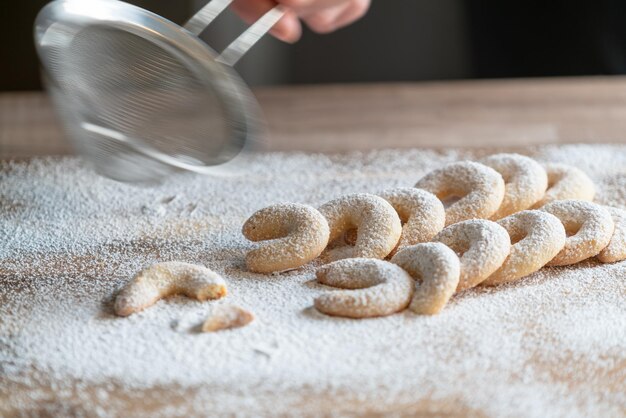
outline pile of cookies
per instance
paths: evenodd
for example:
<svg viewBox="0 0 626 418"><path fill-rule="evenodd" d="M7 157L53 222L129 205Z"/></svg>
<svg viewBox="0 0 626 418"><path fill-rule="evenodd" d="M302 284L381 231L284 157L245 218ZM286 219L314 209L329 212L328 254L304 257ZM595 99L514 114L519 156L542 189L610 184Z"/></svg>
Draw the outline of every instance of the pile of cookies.
<svg viewBox="0 0 626 418"><path fill-rule="evenodd" d="M272 273L300 267L318 258L325 264L317 270L317 281L342 290L325 293L315 300L315 307L325 314L356 318L388 315L409 308L419 314L437 314L454 294L478 285L496 285L517 280L546 266L566 266L595 256L602 263L626 260L626 211L593 203L595 192L594 184L585 173L575 167L562 164L541 164L530 158L515 154L497 154L476 162L465 161L449 164L426 175L413 188L398 188L375 194L356 194L340 197L317 208L297 203L281 203L260 210L252 215L243 226L243 236L262 245L246 254L246 265L251 272Z"/></svg>

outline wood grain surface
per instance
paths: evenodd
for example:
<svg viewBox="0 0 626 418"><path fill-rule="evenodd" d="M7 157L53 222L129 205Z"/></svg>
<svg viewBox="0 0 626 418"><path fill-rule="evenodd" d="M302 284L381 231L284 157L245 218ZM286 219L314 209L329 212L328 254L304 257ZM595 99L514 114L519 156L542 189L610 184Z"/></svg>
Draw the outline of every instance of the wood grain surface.
<svg viewBox="0 0 626 418"><path fill-rule="evenodd" d="M546 143L609 142L626 143L626 77L548 78L546 79L465 81L433 83L307 86L264 88L255 90L269 124L267 147L271 150L299 150L315 152L338 152L358 149L420 147L515 147ZM0 94L0 158L25 157L36 155L67 154L72 152L47 97L40 92Z"/></svg>

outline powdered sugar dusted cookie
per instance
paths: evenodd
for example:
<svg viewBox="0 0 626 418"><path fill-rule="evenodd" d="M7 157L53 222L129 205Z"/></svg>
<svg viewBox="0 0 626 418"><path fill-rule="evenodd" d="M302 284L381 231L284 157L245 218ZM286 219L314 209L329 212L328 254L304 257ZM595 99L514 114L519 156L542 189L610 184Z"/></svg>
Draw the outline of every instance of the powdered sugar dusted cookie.
<svg viewBox="0 0 626 418"><path fill-rule="evenodd" d="M404 247L392 258L391 262L397 264L409 273L416 281L416 288L409 307L414 313L432 315L441 311L455 292L459 283L460 273L460 262L458 256L448 247L441 243L424 243L415 245Z"/></svg>
<svg viewBox="0 0 626 418"><path fill-rule="evenodd" d="M410 275L396 264L376 259L352 258L333 262L318 269L317 274L318 283L349 290L341 290L328 292L316 298L314 304L317 310L328 315L355 318L364 318L389 315L401 311L409 305L413 292L414 282Z"/></svg>
<svg viewBox="0 0 626 418"><path fill-rule="evenodd" d="M238 306L232 305L218 305L212 308L202 327L202 332L214 332L227 329L238 328L245 326L252 322L255 318L254 314Z"/></svg>
<svg viewBox="0 0 626 418"><path fill-rule="evenodd" d="M475 286L483 281L497 270L503 263L509 254L511 248L509 235L503 227L494 222L486 220L475 219L458 223L447 227L436 236L433 240L444 243L460 256L461 268L460 278L457 291L461 291Z"/></svg>
<svg viewBox="0 0 626 418"><path fill-rule="evenodd" d="M548 176L548 188L543 198L533 206L539 208L548 203L559 200L577 200L592 201L595 195L595 187L592 180L581 170L576 167L565 164L555 163L543 164Z"/></svg>
<svg viewBox="0 0 626 418"><path fill-rule="evenodd" d="M626 259L626 210L612 207L605 207L611 215L615 224L615 229L611 239L607 247L604 248L597 257L601 262L606 263L621 261Z"/></svg>
<svg viewBox="0 0 626 418"><path fill-rule="evenodd" d="M282 203L269 206L254 213L243 225L242 232L245 237L252 241L263 241L272 240L249 252L246 257L246 264L252 272L267 273L297 268L311 261L320 255L328 243L329 239L329 226L324 216L316 209L307 205L292 203Z"/></svg>
<svg viewBox="0 0 626 418"><path fill-rule="evenodd" d="M492 168L501 174L505 183L505 192L503 200L498 210L489 219L496 220L529 208L543 198L548 185L548 177L544 168L536 161L528 157L517 154L496 154L485 158L479 162Z"/></svg>
<svg viewBox="0 0 626 418"><path fill-rule="evenodd" d="M485 280L482 284L495 285L513 281L537 271L551 260L563 249L566 239L565 229L558 218L546 212L534 210L526 210L507 217L498 221L498 224L505 228L511 239L512 245L510 254L499 269Z"/></svg>
<svg viewBox="0 0 626 418"><path fill-rule="evenodd" d="M540 209L556 216L562 223L568 235L564 248L547 265L560 266L574 264L599 254L609 244L614 232L615 224L609 211L600 205L585 201L575 200L564 200L551 202Z"/></svg>
<svg viewBox="0 0 626 418"><path fill-rule="evenodd" d="M226 282L216 273L202 266L181 262L164 262L152 266L142 271L130 282L121 291L116 298L114 306L115 313L120 316L127 316L140 311L152 305L162 298L173 295L179 294L202 301L224 297L227 293Z"/></svg>
<svg viewBox="0 0 626 418"><path fill-rule="evenodd" d="M445 227L445 209L443 205L436 196L424 190L413 188L397 188L386 190L377 194L386 200L391 204L398 214L403 223L401 236L397 246L391 254L392 255L401 248L406 246L429 241L439 232Z"/></svg>
<svg viewBox="0 0 626 418"><path fill-rule="evenodd" d="M330 230L330 242L340 237L347 231L351 229L357 229L357 235L355 244L353 248L340 247L329 255L331 259L359 257L383 259L397 246L402 230L401 221L395 209L383 198L370 194L363 193L344 196L333 200L321 206L319 210L327 220Z"/></svg>
<svg viewBox="0 0 626 418"><path fill-rule="evenodd" d="M446 226L473 218L489 218L496 212L502 203L505 191L505 185L502 176L495 170L482 164L467 161L449 164L428 174L418 181L415 187L431 192L444 202L451 198L460 198L446 208Z"/></svg>

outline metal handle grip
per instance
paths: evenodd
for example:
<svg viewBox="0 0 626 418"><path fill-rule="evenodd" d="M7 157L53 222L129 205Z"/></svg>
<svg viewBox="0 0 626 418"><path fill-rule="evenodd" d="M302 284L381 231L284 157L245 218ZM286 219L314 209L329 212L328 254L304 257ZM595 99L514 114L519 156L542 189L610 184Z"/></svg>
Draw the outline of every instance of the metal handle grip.
<svg viewBox="0 0 626 418"><path fill-rule="evenodd" d="M233 66L284 16L285 10L282 6L278 5L266 13L222 51L217 60L226 65ZM192 17L183 27L198 36L220 14L234 1L232 0L212 0Z"/></svg>

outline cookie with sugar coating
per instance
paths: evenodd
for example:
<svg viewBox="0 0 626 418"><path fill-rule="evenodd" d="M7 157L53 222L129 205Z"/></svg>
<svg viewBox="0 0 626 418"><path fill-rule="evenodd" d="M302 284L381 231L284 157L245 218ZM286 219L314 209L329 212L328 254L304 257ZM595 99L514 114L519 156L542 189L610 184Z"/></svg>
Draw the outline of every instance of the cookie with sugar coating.
<svg viewBox="0 0 626 418"><path fill-rule="evenodd" d="M145 309L165 297L179 294L202 301L223 298L227 293L226 281L216 273L203 266L174 261L155 264L139 272L120 292L115 299L114 308L116 314L120 316L127 316Z"/></svg>
<svg viewBox="0 0 626 418"><path fill-rule="evenodd" d="M574 200L593 201L595 194L595 187L592 181L586 173L576 167L565 164L555 163L543 164L548 177L548 188L543 198L534 205L533 208L539 208L551 202L561 200Z"/></svg>
<svg viewBox="0 0 626 418"><path fill-rule="evenodd" d="M614 232L615 224L611 215L607 209L597 204L591 202L578 200L562 200L551 202L544 206L540 210L550 213L558 218L562 223L568 235L564 248L547 264L553 266L561 266L574 264L597 255L609 244Z"/></svg>
<svg viewBox="0 0 626 418"><path fill-rule="evenodd" d="M379 196L363 193L343 196L327 202L318 209L327 220L330 230L329 243L341 237L347 230L356 229L356 239L353 247L340 247L329 252L329 258L333 260L344 258L356 258L360 257L382 259L389 255L396 246L401 236L402 228L400 219L396 211L391 204Z"/></svg>
<svg viewBox="0 0 626 418"><path fill-rule="evenodd" d="M448 226L435 237L434 241L440 242L448 246L460 256L461 270L457 292L476 286L500 268L508 256L511 248L510 238L505 228L492 221L477 219L472 219Z"/></svg>
<svg viewBox="0 0 626 418"><path fill-rule="evenodd" d="M474 218L488 219L497 211L503 201L505 190L505 184L501 175L493 169L480 163L467 161L448 164L429 173L417 182L415 187L426 190L432 193L444 202L450 199L459 198L455 202L450 204L446 209L446 226Z"/></svg>
<svg viewBox="0 0 626 418"><path fill-rule="evenodd" d="M548 184L548 177L544 168L537 162L531 158L518 154L503 153L489 156L481 160L480 162L492 168L501 174L505 183L505 192L503 200L496 213L489 218L495 220L500 219L517 212L530 208L544 197Z"/></svg>
<svg viewBox="0 0 626 418"><path fill-rule="evenodd" d="M615 230L608 245L597 256L598 260L604 263L609 263L626 260L626 210L612 207L605 207L611 215L615 224Z"/></svg>
<svg viewBox="0 0 626 418"><path fill-rule="evenodd" d="M327 315L354 318L365 318L389 315L401 311L409 305L413 292L414 282L409 274L397 265L383 260L360 258L353 258L336 261L319 268L316 274L318 283L342 289L325 293L315 299L314 305L317 310Z"/></svg>
<svg viewBox="0 0 626 418"><path fill-rule="evenodd" d="M400 239L396 247L389 256L393 256L397 251L403 247L429 241L439 232L445 227L445 208L439 199L431 193L420 189L407 187L401 188L388 189L377 194L386 200L391 204L398 214L403 225Z"/></svg>
<svg viewBox="0 0 626 418"><path fill-rule="evenodd" d="M460 261L457 255L448 247L441 243L433 242L404 247L390 261L397 264L405 270L416 280L415 291L409 307L414 313L430 315L439 313L456 291L460 277Z"/></svg>
<svg viewBox="0 0 626 418"><path fill-rule="evenodd" d="M509 235L513 244L509 255L500 268L486 279L482 284L487 285L496 285L513 281L537 271L552 260L564 247L566 240L566 232L560 220L556 217L546 212L535 210L525 210L509 216L498 221L498 224L505 228Z"/></svg>
<svg viewBox="0 0 626 418"><path fill-rule="evenodd" d="M327 246L329 239L329 226L324 216L316 209L307 205L292 203L280 203L262 209L254 213L244 224L242 230L243 235L248 239L255 242L262 241L268 241L259 247L248 252L246 256L246 264L250 271L261 273L268 273L298 268L317 258Z"/></svg>

